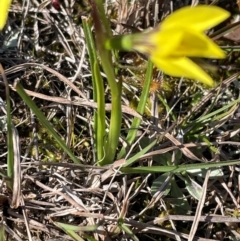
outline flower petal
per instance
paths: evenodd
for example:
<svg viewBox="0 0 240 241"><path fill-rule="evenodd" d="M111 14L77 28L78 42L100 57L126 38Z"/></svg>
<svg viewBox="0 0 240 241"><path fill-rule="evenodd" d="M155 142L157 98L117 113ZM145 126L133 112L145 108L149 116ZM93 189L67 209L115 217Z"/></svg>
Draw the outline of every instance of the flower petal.
<svg viewBox="0 0 240 241"><path fill-rule="evenodd" d="M208 37L203 33L194 31L194 29L190 30L182 29L173 29L162 31L156 30L146 33L144 39L143 36L141 41L139 37L139 43L133 45L135 49L140 52L147 53L151 55L152 53L162 57L167 56L186 56L195 57L218 58L225 58L225 53L221 50L217 44L216 44Z"/></svg>
<svg viewBox="0 0 240 241"><path fill-rule="evenodd" d="M2 30L6 23L8 15L8 11L10 7L11 1L12 0L0 0L0 30Z"/></svg>
<svg viewBox="0 0 240 241"><path fill-rule="evenodd" d="M173 55L182 56L198 57L215 58L225 58L225 54L224 51L222 51L218 45L214 43L211 39L204 34L202 33L196 32L190 30L188 31L184 31L184 36L181 43L179 43L179 45L178 49L174 52L172 52Z"/></svg>
<svg viewBox="0 0 240 241"><path fill-rule="evenodd" d="M160 28L165 30L171 28L178 28L179 26L188 28L192 28L202 32L206 30L215 26L225 20L230 16L229 12L221 8L216 6L206 5L199 5L193 8L189 6L182 8L176 11L165 19L162 23Z"/></svg>
<svg viewBox="0 0 240 241"><path fill-rule="evenodd" d="M139 44L138 48L136 48L137 51L142 52L142 49L146 48L147 50L148 46L152 46L144 53L153 54L157 54L160 56L168 56L171 54L173 54L178 47L181 42L183 41L184 33L182 30L170 29L171 30L162 31L157 28L149 32L146 32L146 35L141 37L142 39L143 40L139 40Z"/></svg>
<svg viewBox="0 0 240 241"><path fill-rule="evenodd" d="M213 86L214 82L210 76L202 69L196 64L188 58L186 57L159 58L157 55L153 55L152 57L151 55L151 61L160 69L165 73L172 76L179 77L186 77L192 79L198 80L203 83L209 86Z"/></svg>

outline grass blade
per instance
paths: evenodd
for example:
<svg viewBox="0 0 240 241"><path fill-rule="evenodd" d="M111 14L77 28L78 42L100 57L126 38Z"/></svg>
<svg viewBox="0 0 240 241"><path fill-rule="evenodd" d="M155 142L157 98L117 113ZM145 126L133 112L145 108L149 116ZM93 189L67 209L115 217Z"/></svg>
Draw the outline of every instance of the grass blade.
<svg viewBox="0 0 240 241"><path fill-rule="evenodd" d="M33 112L41 123L46 129L54 138L61 148L67 153L74 163L79 164L80 164L80 161L76 158L72 152L61 138L55 131L50 123L32 100L26 93L20 83L18 83L18 82L14 84L14 88L15 88L17 92L28 106ZM83 168L83 166L79 166L79 168Z"/></svg>
<svg viewBox="0 0 240 241"><path fill-rule="evenodd" d="M201 163L184 165L168 166L159 166L143 167L143 166L131 168L126 167L122 167L121 170L122 172L127 173L146 173L144 174L154 173L173 172L173 173L196 169L200 169L217 168L224 166L235 165L239 164L240 162L239 160L231 160L227 161L224 161L212 163Z"/></svg>
<svg viewBox="0 0 240 241"><path fill-rule="evenodd" d="M141 94L139 103L137 108L137 112L142 115L143 115L148 97L149 95L150 86L152 79L152 75L153 65L151 61L149 59L148 63L144 85L142 89L142 94ZM130 129L127 136L126 140L129 146L130 145L134 142L134 141L136 137L138 129L141 123L141 119L135 117L133 121ZM126 149L123 147L120 152L118 156L118 160L119 159L123 158L126 154Z"/></svg>
<svg viewBox="0 0 240 241"><path fill-rule="evenodd" d="M95 143L97 156L97 160L99 161L103 159L104 155L104 138L106 134L105 129L106 129L105 124L105 99L103 80L100 71L97 57L96 48L92 34L91 29L91 27L89 23L86 19L83 19L83 24L86 41L88 47L88 51L89 55L91 68L92 72L93 94L93 98L97 103L97 111L94 112L94 130L96 134L95 139Z"/></svg>

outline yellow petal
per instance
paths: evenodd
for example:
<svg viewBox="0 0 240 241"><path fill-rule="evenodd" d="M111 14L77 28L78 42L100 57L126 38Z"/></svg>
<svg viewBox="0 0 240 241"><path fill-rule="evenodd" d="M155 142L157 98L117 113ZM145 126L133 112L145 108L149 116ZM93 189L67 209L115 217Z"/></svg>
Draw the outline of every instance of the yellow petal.
<svg viewBox="0 0 240 241"><path fill-rule="evenodd" d="M214 43L211 39L204 34L202 33L196 32L190 30L188 31L184 31L184 36L181 43L179 43L178 49L174 51L176 52L172 52L172 55L181 56L199 57L214 58L225 58L225 54L224 51L222 51L218 45Z"/></svg>
<svg viewBox="0 0 240 241"><path fill-rule="evenodd" d="M10 7L11 1L12 0L0 0L0 30L2 30L6 23L8 15L8 11Z"/></svg>
<svg viewBox="0 0 240 241"><path fill-rule="evenodd" d="M134 41L134 49L140 52L150 54L157 54L160 56L168 56L173 53L174 53L177 48L179 47L179 43L181 43L184 36L183 37L184 33L182 30L170 30L162 31L157 28L149 32L144 33L143 35L139 36L139 41Z"/></svg>
<svg viewBox="0 0 240 241"><path fill-rule="evenodd" d="M183 27L192 28L202 32L206 30L215 26L225 20L230 16L229 12L221 8L216 6L206 5L199 5L195 7L185 7L178 10L173 13L164 20L161 25L161 29L164 30L171 28L178 28L179 26Z"/></svg>
<svg viewBox="0 0 240 241"><path fill-rule="evenodd" d="M218 58L225 58L225 53L221 50L217 44L216 44L209 38L203 33L194 31L195 30L169 29L171 30L159 31L154 30L148 33L147 32L145 37L142 36L142 42L139 41L139 45L133 45L137 51L150 54L158 54L158 56L186 56L195 57Z"/></svg>
<svg viewBox="0 0 240 241"><path fill-rule="evenodd" d="M186 57L172 58L159 58L156 54L155 56L151 56L151 61L160 69L165 73L172 76L179 77L184 77L197 80L209 86L213 86L214 82L210 76L202 69L196 64L192 61Z"/></svg>

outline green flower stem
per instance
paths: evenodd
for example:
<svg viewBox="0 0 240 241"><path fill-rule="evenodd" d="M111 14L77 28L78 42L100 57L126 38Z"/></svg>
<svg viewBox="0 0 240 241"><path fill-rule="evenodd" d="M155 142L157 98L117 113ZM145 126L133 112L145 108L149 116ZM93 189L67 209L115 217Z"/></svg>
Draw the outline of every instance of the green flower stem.
<svg viewBox="0 0 240 241"><path fill-rule="evenodd" d="M97 41L96 41L99 54L102 66L107 78L108 83L110 87L112 98L112 109L110 121L109 132L107 140L105 146L105 155L103 159L98 162L99 165L104 165L112 163L114 159L118 144L118 140L120 135L120 131L122 118L121 105L121 83L116 81L114 71L114 67L112 61L112 55L111 51L107 50L105 47L105 43L111 36L111 32L110 25L106 17L105 12L103 6L103 1L99 0L94 1L96 2L92 1L92 13L96 36Z"/></svg>
<svg viewBox="0 0 240 241"><path fill-rule="evenodd" d="M123 36L118 36L110 39L106 41L105 46L106 48L110 50L115 49L129 51L133 50L133 36L136 36L134 35L125 35Z"/></svg>
<svg viewBox="0 0 240 241"><path fill-rule="evenodd" d="M112 65L111 60L110 62L108 58L108 61L102 61L103 68L107 76L108 82L111 90L112 96L112 109L110 122L109 131L107 142L105 146L105 158L98 164L103 165L109 164L113 162L118 144L120 133L122 119L121 102L121 82L117 83L115 79L114 71L114 67ZM108 55L104 54L101 59L103 60L105 59L107 60L107 56Z"/></svg>

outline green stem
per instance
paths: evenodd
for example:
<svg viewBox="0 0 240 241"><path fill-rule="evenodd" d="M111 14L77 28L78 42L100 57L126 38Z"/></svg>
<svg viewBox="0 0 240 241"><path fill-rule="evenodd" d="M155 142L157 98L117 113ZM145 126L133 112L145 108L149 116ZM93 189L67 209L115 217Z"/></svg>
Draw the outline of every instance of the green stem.
<svg viewBox="0 0 240 241"><path fill-rule="evenodd" d="M133 36L135 35L125 35L123 36L117 36L110 39L106 41L105 46L106 48L110 50L115 49L129 51L133 50L133 45L132 40L133 42Z"/></svg>
<svg viewBox="0 0 240 241"><path fill-rule="evenodd" d="M112 55L111 51L107 50L105 46L106 41L111 38L111 32L110 25L106 17L105 12L103 6L103 0L97 0L92 2L92 12L93 20L95 28L96 36L97 41L96 42L103 69L107 77L107 80L110 87L112 98L112 109L110 121L109 132L107 140L105 147L105 156L103 160L99 160L99 165L104 165L112 163L115 157L116 152L118 145L118 141L120 134L121 123L122 119L121 104L121 83L119 82L117 83L115 78L114 67L112 61Z"/></svg>

